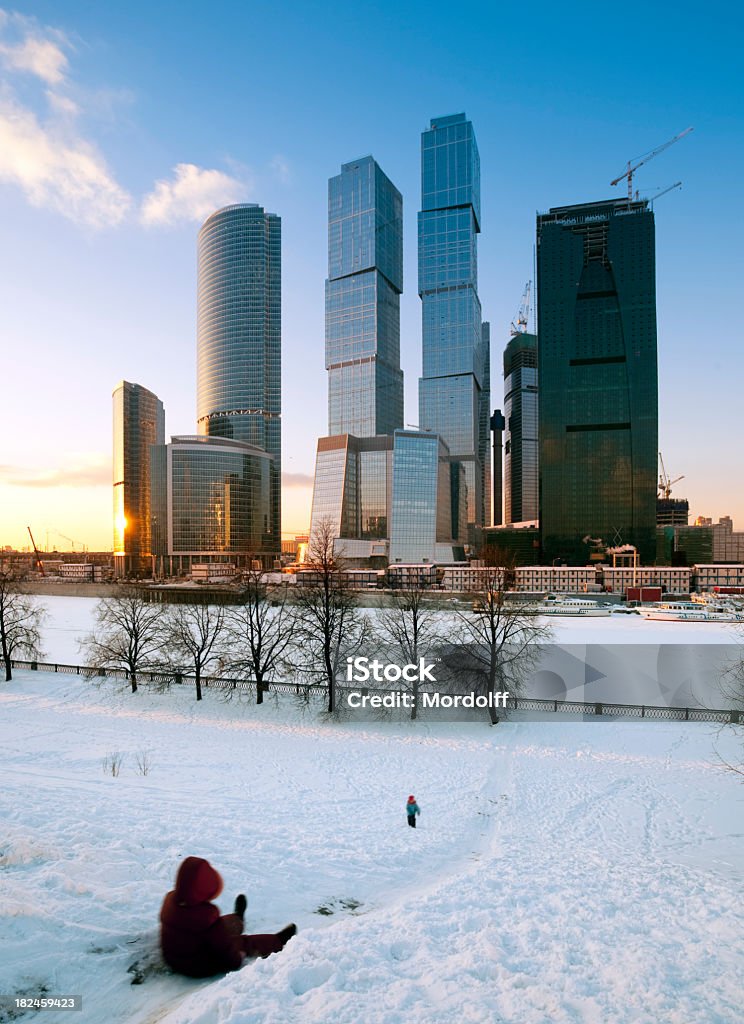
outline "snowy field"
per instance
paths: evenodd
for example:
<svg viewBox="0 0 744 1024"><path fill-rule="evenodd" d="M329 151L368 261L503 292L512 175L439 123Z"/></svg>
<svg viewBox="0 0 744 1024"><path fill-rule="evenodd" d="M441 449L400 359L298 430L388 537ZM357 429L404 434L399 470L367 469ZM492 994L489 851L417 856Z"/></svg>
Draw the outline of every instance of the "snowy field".
<svg viewBox="0 0 744 1024"><path fill-rule="evenodd" d="M741 965L744 960L744 909L739 895L744 878L744 790L738 777L721 770L717 759L743 760L741 733L693 723L513 722L498 725L326 723L319 714L284 703L223 702L212 691L198 704L187 686L167 694L131 693L113 680L98 686L73 677L18 671L12 684L0 684L0 949L0 994L83 994L80 1016L48 1012L43 1021L150 1024L448 1024L459 1021L507 1024L737 1024L741 1019ZM296 920L300 931L284 952L217 981L192 981L164 972L157 953L157 914L183 856L206 856L225 878L224 912L240 890L248 894L247 928L263 932ZM53 598L72 604L51 620L46 649L54 659L77 661L74 637L85 631L83 598ZM416 831L406 826L402 804L414 792L423 811ZM116 750L125 756L119 777L104 773L101 762ZM136 766L146 752L151 770L143 776Z"/></svg>

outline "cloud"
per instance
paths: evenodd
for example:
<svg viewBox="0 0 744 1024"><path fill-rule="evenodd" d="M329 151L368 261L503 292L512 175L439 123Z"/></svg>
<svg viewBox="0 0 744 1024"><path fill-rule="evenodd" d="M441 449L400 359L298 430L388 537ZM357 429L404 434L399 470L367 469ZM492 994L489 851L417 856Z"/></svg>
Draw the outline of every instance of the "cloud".
<svg viewBox="0 0 744 1024"><path fill-rule="evenodd" d="M0 483L11 487L34 488L84 487L112 486L112 471L110 463L96 460L88 464L72 465L63 469L33 470L11 465L0 465Z"/></svg>
<svg viewBox="0 0 744 1024"><path fill-rule="evenodd" d="M142 222L147 225L168 225L183 221L202 221L218 208L240 201L245 195L248 185L218 170L201 168L192 163L182 163L175 166L173 179L156 181L154 190L142 201L141 214Z"/></svg>
<svg viewBox="0 0 744 1024"><path fill-rule="evenodd" d="M282 486L289 488L298 488L311 487L314 482L313 476L305 473L294 473L284 472L282 475Z"/></svg>
<svg viewBox="0 0 744 1024"><path fill-rule="evenodd" d="M33 74L52 87L62 83L67 73L68 59L63 48L71 49L71 44L65 35L57 30L40 27L34 19L3 11L0 18L0 30L11 35L20 33L21 38L13 43L0 39L0 60L10 71L19 71Z"/></svg>
<svg viewBox="0 0 744 1024"><path fill-rule="evenodd" d="M62 33L17 14L0 12L0 63L9 74L30 73L46 85L43 95L47 109L44 116L39 116L29 107L20 102L8 83L0 96L0 182L19 187L33 206L50 208L79 223L98 228L121 223L131 203L129 195L117 182L96 147L81 134L75 121L80 107L65 91L68 62L64 49L71 46Z"/></svg>
<svg viewBox="0 0 744 1024"><path fill-rule="evenodd" d="M277 178L283 184L289 184L292 178L291 169L289 163L281 154L276 154L270 162L270 168Z"/></svg>
<svg viewBox="0 0 744 1024"><path fill-rule="evenodd" d="M31 111L9 100L0 103L0 181L20 187L33 206L51 208L72 220L94 227L116 225L122 221L131 203L129 195L115 180L102 157L93 145L74 132L65 131L61 126L41 123Z"/></svg>

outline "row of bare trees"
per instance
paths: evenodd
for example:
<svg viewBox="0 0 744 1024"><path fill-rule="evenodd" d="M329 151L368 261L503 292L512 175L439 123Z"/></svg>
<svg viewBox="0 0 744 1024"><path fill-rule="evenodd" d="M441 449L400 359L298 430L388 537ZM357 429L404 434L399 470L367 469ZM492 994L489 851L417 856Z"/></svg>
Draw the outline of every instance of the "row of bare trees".
<svg viewBox="0 0 744 1024"><path fill-rule="evenodd" d="M125 669L133 693L143 672L165 670L194 676L197 700L201 700L203 678L214 672L254 682L259 704L270 681L302 679L325 689L329 714L337 711L337 687L344 681L347 659L360 655L379 655L383 660L415 665L438 652L450 678L488 695L507 688L514 692L534 661L537 645L550 639L550 631L529 607L505 599L507 577L503 569L490 569L472 604L441 608L425 586L415 583L392 592L374 617L360 609L358 592L351 588L343 559L338 556L334 528L327 520L315 528L309 547L310 580L296 586L270 584L260 570L248 573L235 605L178 604L164 605L148 601L143 593L129 587L97 604L95 629L80 642L88 667ZM38 651L39 612L27 597L0 589L0 640L9 678L11 656ZM412 693L411 716L416 717L421 682L416 677L408 683L400 679L394 687ZM3 599L10 610L2 618Z"/></svg>

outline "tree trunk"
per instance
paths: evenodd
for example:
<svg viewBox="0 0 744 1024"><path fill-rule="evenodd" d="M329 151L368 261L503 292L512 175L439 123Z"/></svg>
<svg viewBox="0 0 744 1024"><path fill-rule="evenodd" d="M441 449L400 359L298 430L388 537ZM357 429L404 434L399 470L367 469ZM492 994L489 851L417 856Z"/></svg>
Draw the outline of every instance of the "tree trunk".
<svg viewBox="0 0 744 1024"><path fill-rule="evenodd" d="M256 701L257 705L263 704L263 685L263 674L256 674L256 682L257 692Z"/></svg>
<svg viewBox="0 0 744 1024"><path fill-rule="evenodd" d="M130 670L131 693L137 692L137 679L136 670Z"/></svg>
<svg viewBox="0 0 744 1024"><path fill-rule="evenodd" d="M201 678L200 671L200 666L197 666L195 673L196 699L198 701L202 700Z"/></svg>
<svg viewBox="0 0 744 1024"><path fill-rule="evenodd" d="M6 675L5 680L6 682L12 680L12 671L11 660L8 656L4 656L5 671Z"/></svg>

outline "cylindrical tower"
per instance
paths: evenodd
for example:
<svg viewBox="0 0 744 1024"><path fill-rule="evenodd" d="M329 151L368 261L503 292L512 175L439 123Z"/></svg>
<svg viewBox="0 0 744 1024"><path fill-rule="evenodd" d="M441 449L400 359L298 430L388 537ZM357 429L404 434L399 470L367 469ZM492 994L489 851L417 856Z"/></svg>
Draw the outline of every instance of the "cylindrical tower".
<svg viewBox="0 0 744 1024"><path fill-rule="evenodd" d="M217 211L206 220L198 235L197 416L199 434L246 441L268 452L273 458L271 473L271 533L277 554L281 549L281 220L256 204L236 204Z"/></svg>

